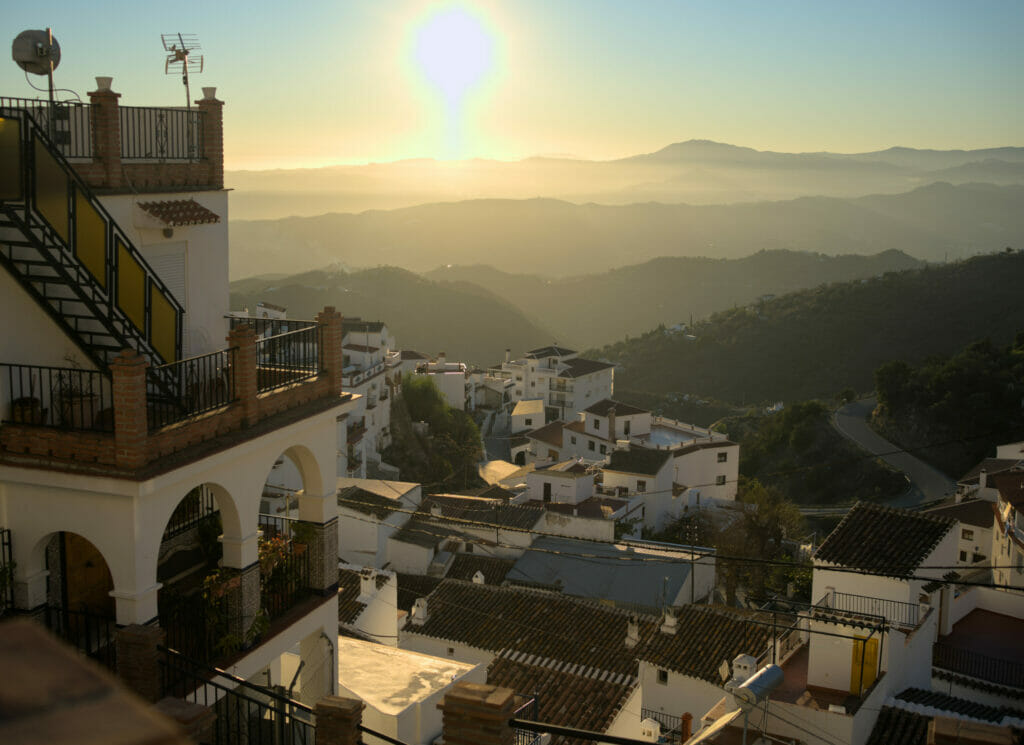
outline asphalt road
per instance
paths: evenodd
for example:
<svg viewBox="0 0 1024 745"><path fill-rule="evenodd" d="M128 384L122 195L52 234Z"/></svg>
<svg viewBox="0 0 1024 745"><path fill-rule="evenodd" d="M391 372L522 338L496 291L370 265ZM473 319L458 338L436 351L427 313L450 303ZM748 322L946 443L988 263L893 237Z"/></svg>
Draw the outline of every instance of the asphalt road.
<svg viewBox="0 0 1024 745"><path fill-rule="evenodd" d="M956 483L938 470L909 453L899 452L899 448L875 433L866 422L878 402L873 397L850 403L838 410L833 418L833 424L839 432L865 450L881 458L887 463L907 476L911 483L909 491L886 502L890 507L913 507L925 502L951 496L956 490Z"/></svg>

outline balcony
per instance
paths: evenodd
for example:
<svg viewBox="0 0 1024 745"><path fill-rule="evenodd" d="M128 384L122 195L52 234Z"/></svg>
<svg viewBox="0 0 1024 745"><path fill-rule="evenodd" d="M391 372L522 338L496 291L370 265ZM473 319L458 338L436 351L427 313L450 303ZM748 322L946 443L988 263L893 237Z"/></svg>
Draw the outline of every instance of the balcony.
<svg viewBox="0 0 1024 745"><path fill-rule="evenodd" d="M368 381L386 370L386 362L380 362L366 369L362 369L356 366L349 366L344 369L342 379L342 384L345 389L351 389Z"/></svg>
<svg viewBox="0 0 1024 745"><path fill-rule="evenodd" d="M255 437L254 424L274 417L284 424L320 408L335 406L352 395L340 396L341 348L334 326L340 327L340 315L322 313L317 324L258 340L251 326L238 326L231 332L231 348L151 368L142 356L130 351L113 362L110 376L95 370L0 363L0 460L55 465L134 471L210 440L234 433Z"/></svg>
<svg viewBox="0 0 1024 745"><path fill-rule="evenodd" d="M569 383L559 382L555 380L549 380L549 391L563 393L570 393L574 392L574 385Z"/></svg>

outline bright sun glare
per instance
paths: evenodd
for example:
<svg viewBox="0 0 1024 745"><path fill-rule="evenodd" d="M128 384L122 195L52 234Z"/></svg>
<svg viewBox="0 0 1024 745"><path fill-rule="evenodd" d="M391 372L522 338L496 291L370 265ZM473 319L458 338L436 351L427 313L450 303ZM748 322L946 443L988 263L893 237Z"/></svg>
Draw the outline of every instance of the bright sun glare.
<svg viewBox="0 0 1024 745"><path fill-rule="evenodd" d="M465 97L475 87L481 84L493 67L493 39L479 19L461 8L450 8L433 14L423 22L416 33L414 43L414 58L425 79L440 94L444 110L447 140L445 157L456 158L464 155L462 133Z"/></svg>

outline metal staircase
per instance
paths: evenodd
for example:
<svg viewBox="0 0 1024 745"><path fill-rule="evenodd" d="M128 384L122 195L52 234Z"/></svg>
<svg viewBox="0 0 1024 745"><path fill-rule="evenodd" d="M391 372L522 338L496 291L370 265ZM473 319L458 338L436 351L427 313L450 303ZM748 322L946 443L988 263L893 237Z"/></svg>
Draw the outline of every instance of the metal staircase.
<svg viewBox="0 0 1024 745"><path fill-rule="evenodd" d="M109 364L126 346L139 351L171 386L173 370L157 367L180 359L184 310L150 266L26 108L0 107L0 263L102 372L109 373Z"/></svg>

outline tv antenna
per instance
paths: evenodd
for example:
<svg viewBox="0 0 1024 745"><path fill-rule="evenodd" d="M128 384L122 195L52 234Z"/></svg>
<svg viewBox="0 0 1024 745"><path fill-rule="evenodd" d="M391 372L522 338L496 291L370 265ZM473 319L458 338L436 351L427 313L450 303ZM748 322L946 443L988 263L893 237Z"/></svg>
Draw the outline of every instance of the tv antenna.
<svg viewBox="0 0 1024 745"><path fill-rule="evenodd" d="M54 98L53 72L59 64L61 56L60 46L53 34L52 29L48 28L44 30L27 30L20 33L14 40L12 44L12 57L16 64L27 73L47 76L49 85L49 98L52 105Z"/></svg>
<svg viewBox="0 0 1024 745"><path fill-rule="evenodd" d="M189 77L190 73L199 73L203 71L204 58L202 54L196 55L191 53L201 48L197 35L193 34L174 33L161 35L164 48L168 54L165 60L165 74L176 74L180 71L186 91L186 106L189 110L191 106L191 99Z"/></svg>

